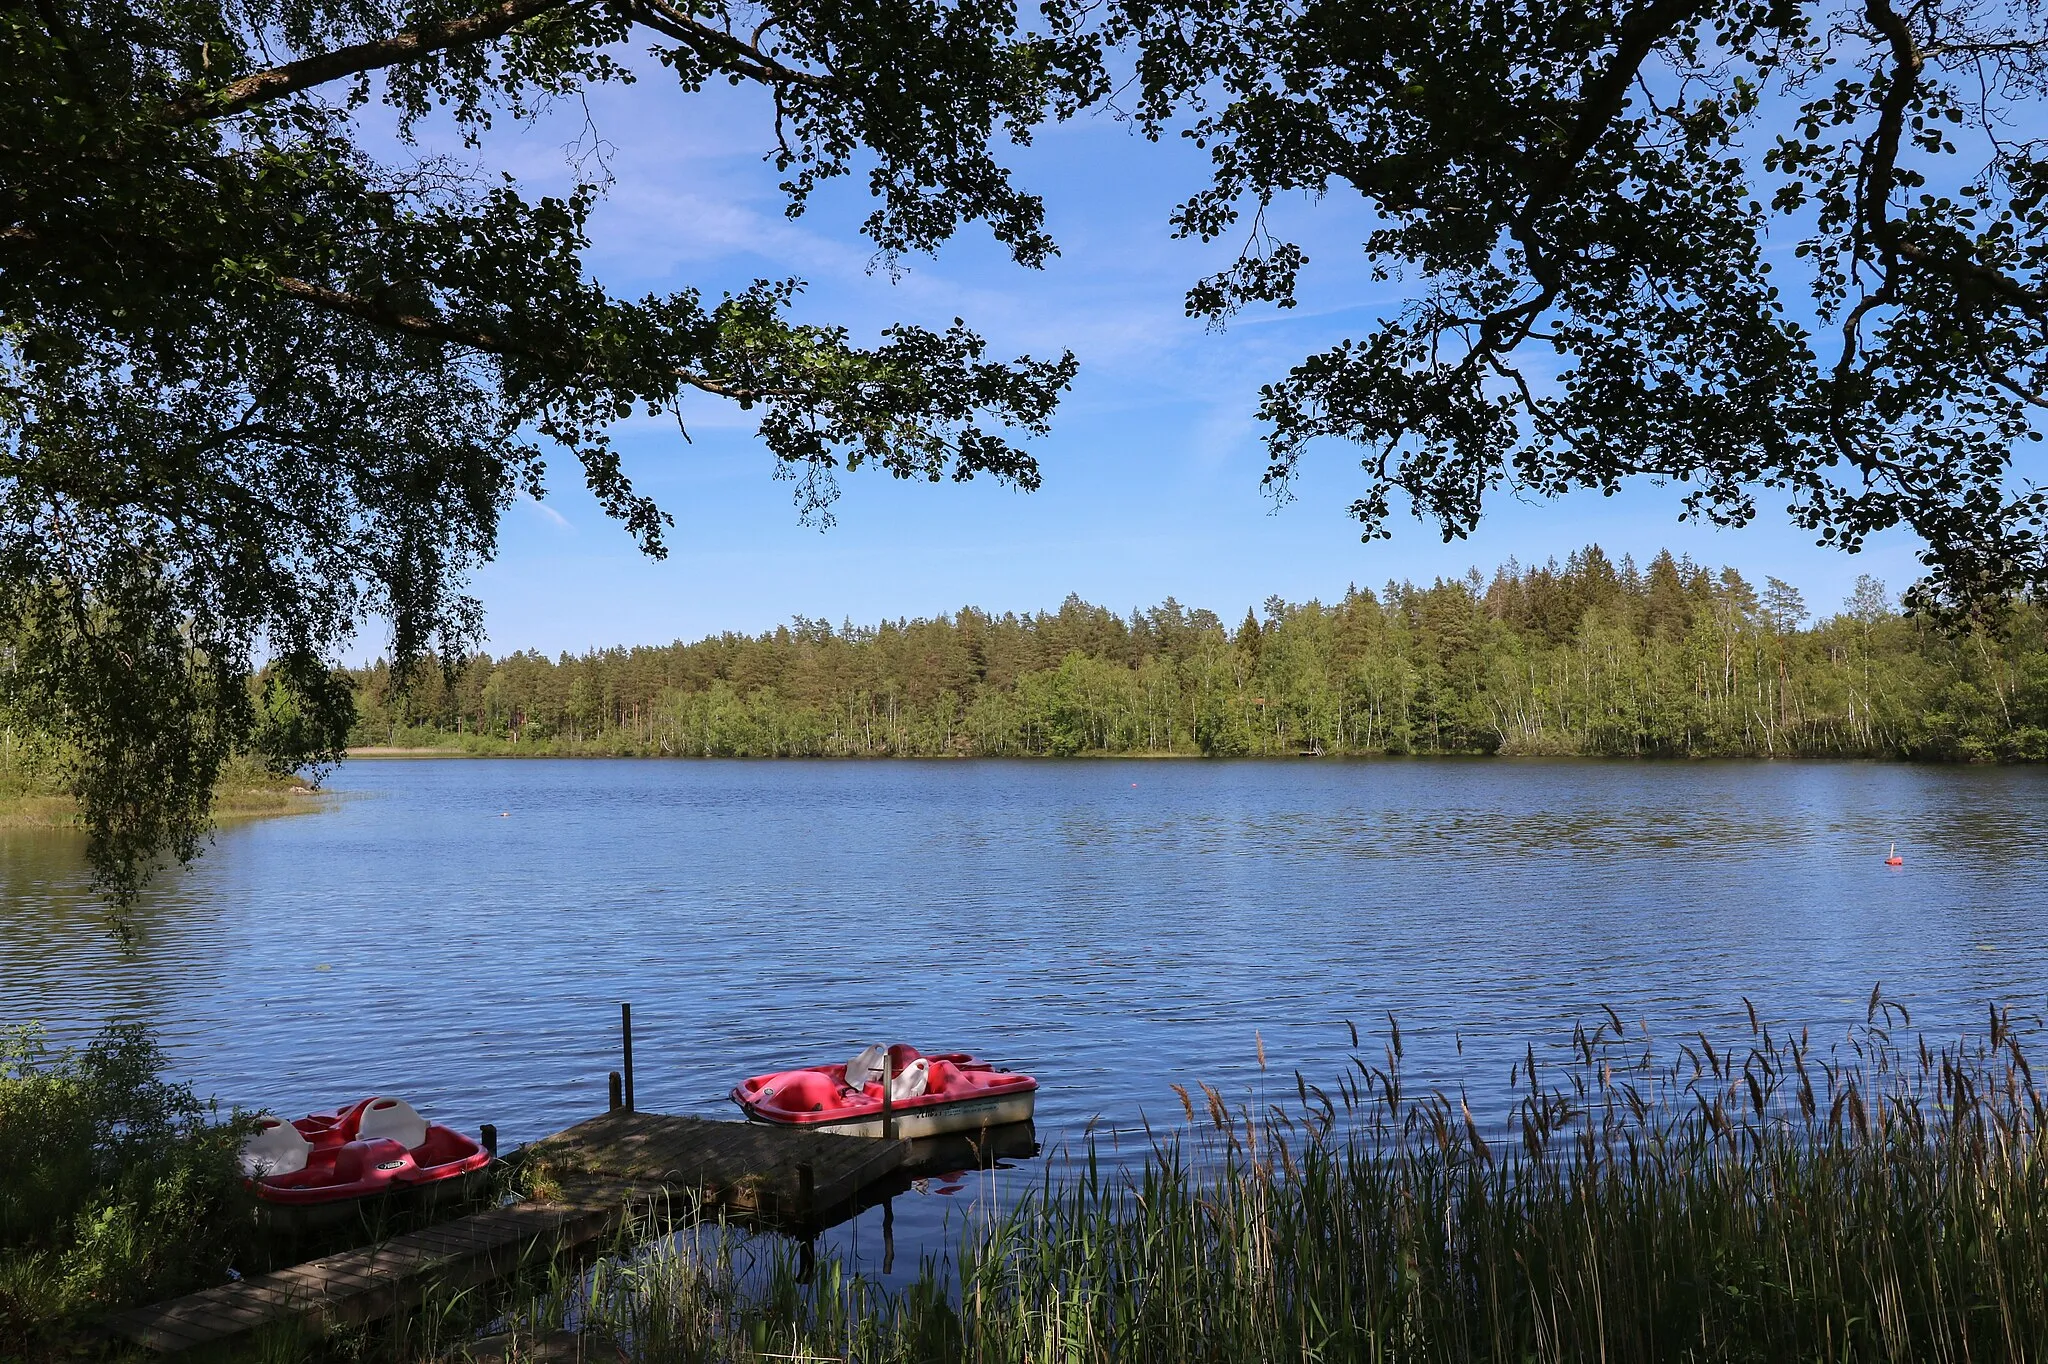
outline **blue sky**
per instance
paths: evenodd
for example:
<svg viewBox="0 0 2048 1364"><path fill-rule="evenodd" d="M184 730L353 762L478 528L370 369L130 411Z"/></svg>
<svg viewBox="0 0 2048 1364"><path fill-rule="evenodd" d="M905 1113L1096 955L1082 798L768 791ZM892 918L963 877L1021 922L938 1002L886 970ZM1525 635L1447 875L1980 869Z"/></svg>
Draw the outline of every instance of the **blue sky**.
<svg viewBox="0 0 2048 1364"><path fill-rule="evenodd" d="M1648 486L1551 503L1498 498L1479 535L1447 546L1431 526L1402 516L1394 540L1362 546L1343 509L1363 486L1355 449L1331 442L1310 453L1291 504L1275 508L1258 487L1264 460L1255 410L1257 388L1306 353L1365 330L1401 287L1372 283L1358 245L1367 219L1354 201L1282 204L1277 228L1305 243L1311 257L1300 310L1242 317L1220 335L1182 316L1184 289L1235 249L1170 240L1166 214L1201 179L1201 154L1180 144L1151 144L1106 113L1047 130L1009 158L1024 185L1043 194L1061 255L1042 272L1019 269L974 226L933 259L912 258L900 279L869 270L871 249L854 229L869 207L857 176L820 195L805 219L787 221L766 151L769 123L756 93L721 87L686 99L652 69L639 85L593 92L587 121L605 141L616 184L593 222L592 269L616 293L738 287L757 277L799 276L810 284L799 315L849 326L862 341L897 319L942 327L957 315L982 332L1001 356L1075 349L1083 368L1048 437L1032 443L1045 486L1029 496L986 484L909 484L866 472L845 478L833 529L804 526L746 416L709 398L685 403L689 444L670 421L634 419L617 433L629 471L677 520L668 560L646 561L582 490L572 461L555 463L548 501L510 508L497 561L476 575L493 649L574 650L770 628L794 615L858 621L942 613L966 604L1021 610L1055 607L1069 592L1121 610L1173 597L1235 618L1274 592L1293 600L1341 596L1348 584L1455 574L1507 560L1539 561L1590 542L1643 559L1662 547L1799 584L1814 607L1831 610L1866 571L1900 590L1918 574L1909 539L1894 534L1853 558L1817 548L1772 506L1759 524L1735 533L1678 524L1676 494ZM572 102L536 124L493 131L481 165L514 171L531 191L569 183L567 145L586 134L585 108Z"/></svg>

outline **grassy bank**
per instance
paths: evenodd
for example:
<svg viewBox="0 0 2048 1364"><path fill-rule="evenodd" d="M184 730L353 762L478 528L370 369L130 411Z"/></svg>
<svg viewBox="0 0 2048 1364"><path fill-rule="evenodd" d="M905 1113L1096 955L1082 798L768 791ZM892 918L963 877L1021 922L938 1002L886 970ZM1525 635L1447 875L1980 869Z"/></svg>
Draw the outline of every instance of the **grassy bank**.
<svg viewBox="0 0 2048 1364"><path fill-rule="evenodd" d="M746 1268L720 1238L687 1235L605 1265L573 1288L535 1296L509 1318L532 1338L579 1323L594 1354L631 1360L1094 1361L1840 1360L2031 1359L2048 1352L2048 1116L2009 1018L1992 1014L1987 1033L1938 1050L1893 1038L1905 1011L1876 1000L1868 1027L1835 1049L1762 1027L1732 1052L1695 1038L1666 1056L1615 1018L1574 1037L1571 1061L1554 1069L1531 1052L1513 1075L1518 1101L1508 1124L1485 1129L1457 1095L1409 1092L1394 1037L1376 1065L1362 1058L1328 1090L1275 1074L1270 1099L1231 1103L1214 1090L1184 1096L1187 1125L1136 1168L1116 1172L1088 1157L1049 1177L1036 1196L970 1235L955 1260L894 1294L826 1265L806 1284L786 1253Z"/></svg>
<svg viewBox="0 0 2048 1364"><path fill-rule="evenodd" d="M65 829L82 827L78 806L50 765L29 761L7 762L0 756L0 829ZM307 788L299 777L273 775L256 763L237 760L224 770L214 792L213 816L221 822L307 812L320 808L319 794Z"/></svg>

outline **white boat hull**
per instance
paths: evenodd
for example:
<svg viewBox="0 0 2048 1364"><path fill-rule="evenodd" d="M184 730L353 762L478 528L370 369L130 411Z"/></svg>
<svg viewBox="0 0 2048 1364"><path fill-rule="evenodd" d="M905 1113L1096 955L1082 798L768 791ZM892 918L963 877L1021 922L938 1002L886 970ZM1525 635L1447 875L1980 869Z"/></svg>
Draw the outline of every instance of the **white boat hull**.
<svg viewBox="0 0 2048 1364"><path fill-rule="evenodd" d="M1035 1088L1021 1091L970 1099L924 1108L899 1109L893 1114L897 1138L909 1140L975 1131L1032 1120L1035 1109ZM794 1127L837 1134L882 1138L884 1133L880 1112L830 1123L780 1123L760 1116L750 1109L747 1116L766 1125Z"/></svg>

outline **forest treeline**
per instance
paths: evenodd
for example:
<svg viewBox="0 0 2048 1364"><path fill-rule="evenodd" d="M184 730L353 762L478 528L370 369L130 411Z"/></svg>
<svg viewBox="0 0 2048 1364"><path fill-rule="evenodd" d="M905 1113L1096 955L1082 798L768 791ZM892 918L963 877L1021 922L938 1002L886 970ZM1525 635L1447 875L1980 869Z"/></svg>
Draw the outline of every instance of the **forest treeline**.
<svg viewBox="0 0 2048 1364"><path fill-rule="evenodd" d="M1882 585L1865 577L1838 611L1811 614L1796 588L1661 553L1644 568L1589 547L1556 564L1347 593L1336 603L1268 601L1237 624L1172 600L1125 616L1071 597L1055 612L998 615L968 607L950 616L858 626L799 618L772 631L549 658L536 652L462 658L396 692L384 663L358 670L357 745L455 745L479 751L697 756L1018 756L1123 753L1234 755L1349 754L1555 754L1673 756L1883 756L1941 760L2041 760L2048 755L2048 610L2020 602L1995 626L1960 635L1900 612Z"/></svg>

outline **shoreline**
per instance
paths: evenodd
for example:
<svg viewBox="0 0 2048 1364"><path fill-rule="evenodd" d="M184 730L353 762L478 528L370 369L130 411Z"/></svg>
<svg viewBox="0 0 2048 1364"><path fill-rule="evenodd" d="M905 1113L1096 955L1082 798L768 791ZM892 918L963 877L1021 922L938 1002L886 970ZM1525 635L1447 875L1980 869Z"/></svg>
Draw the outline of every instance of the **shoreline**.
<svg viewBox="0 0 2048 1364"><path fill-rule="evenodd" d="M856 754L712 755L632 751L567 751L539 746L490 748L450 745L438 746L367 745L344 749L345 758L372 761L486 760L643 761L763 763L944 763L969 762L1062 763L1088 762L1337 763L1582 763L1678 766L1717 763L1764 765L1790 763L1861 764L1949 769L2031 769L2044 764L2029 760L1911 758L1884 754L1630 754L1571 752L1439 752L1405 753L1343 752L1212 755L1187 751L1090 751L1071 754Z"/></svg>
<svg viewBox="0 0 2048 1364"><path fill-rule="evenodd" d="M503 758L536 759L583 759L788 762L795 761L845 762L1062 761L1113 760L1174 761L1231 761L1235 758L1212 758L1198 752L1087 752L1061 756L1047 755L928 754L906 755L792 755L746 758L651 752L567 752L550 749L526 748L480 749L454 745L438 746L367 745L343 750L348 759L480 759ZM1461 755L1323 755L1351 757L1414 756L1465 756ZM1257 760L1310 755L1275 755Z"/></svg>
<svg viewBox="0 0 2048 1364"><path fill-rule="evenodd" d="M286 789L240 788L217 792L211 818L217 824L318 812L332 803L328 792L302 787ZM48 793L0 797L0 832L28 830L77 831L84 828L75 799L67 794Z"/></svg>

